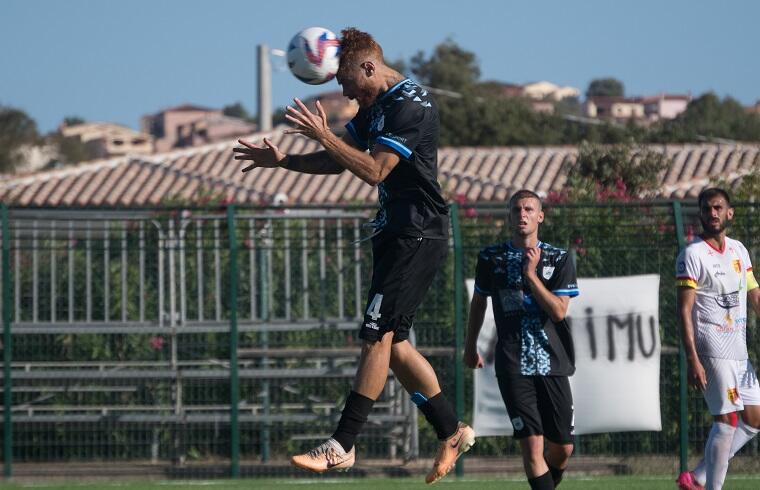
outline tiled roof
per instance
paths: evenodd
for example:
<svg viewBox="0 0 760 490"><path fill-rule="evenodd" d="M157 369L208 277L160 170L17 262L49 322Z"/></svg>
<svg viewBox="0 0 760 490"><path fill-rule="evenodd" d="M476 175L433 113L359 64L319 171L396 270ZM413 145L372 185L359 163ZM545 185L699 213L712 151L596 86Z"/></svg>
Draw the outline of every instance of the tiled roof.
<svg viewBox="0 0 760 490"><path fill-rule="evenodd" d="M0 181L0 200L18 205L53 206L154 206L171 197L193 201L203 195L224 193L229 201L240 203L270 202L277 196L287 198L287 202L320 204L341 202L356 203L376 201L376 190L348 172L337 175L308 175L277 169L259 169L243 174L240 162L233 159L233 141L148 156L128 156L23 176L13 176ZM531 188L544 196L552 191L561 191L566 180L568 165L577 159L578 149L572 146L550 147L478 147L442 148L439 153L439 180L449 196L461 195L468 201L502 201L518 188ZM723 180L736 185L743 176L755 171L760 160L760 144L682 144L651 146L653 150L666 152L672 162L661 174L661 198L695 197L701 189L713 182ZM286 153L306 153L321 149L317 143L297 135L286 135L278 128L267 136ZM260 133L250 138L257 141L264 135Z"/></svg>

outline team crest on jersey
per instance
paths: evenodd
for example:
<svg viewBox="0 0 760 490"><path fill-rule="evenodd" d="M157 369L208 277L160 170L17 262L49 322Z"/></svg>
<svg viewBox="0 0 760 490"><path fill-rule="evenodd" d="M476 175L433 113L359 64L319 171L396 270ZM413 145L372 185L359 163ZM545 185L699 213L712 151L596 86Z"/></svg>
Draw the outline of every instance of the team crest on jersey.
<svg viewBox="0 0 760 490"><path fill-rule="evenodd" d="M740 395L739 397L738 390L734 387L727 389L727 396L730 402L734 404L739 404L737 403L740 399Z"/></svg>
<svg viewBox="0 0 760 490"><path fill-rule="evenodd" d="M543 269L542 273L543 277L547 280L551 278L556 267L552 266L544 266Z"/></svg>
<svg viewBox="0 0 760 490"><path fill-rule="evenodd" d="M370 130L372 132L380 132L383 130L384 126L384 115L381 114L379 117L375 118L371 121Z"/></svg>
<svg viewBox="0 0 760 490"><path fill-rule="evenodd" d="M741 263L739 259L736 259L732 261L732 262L734 270L738 273L741 273Z"/></svg>
<svg viewBox="0 0 760 490"><path fill-rule="evenodd" d="M519 416L512 419L511 420L514 430L519 431L523 429L524 427L524 423L521 417L520 418Z"/></svg>

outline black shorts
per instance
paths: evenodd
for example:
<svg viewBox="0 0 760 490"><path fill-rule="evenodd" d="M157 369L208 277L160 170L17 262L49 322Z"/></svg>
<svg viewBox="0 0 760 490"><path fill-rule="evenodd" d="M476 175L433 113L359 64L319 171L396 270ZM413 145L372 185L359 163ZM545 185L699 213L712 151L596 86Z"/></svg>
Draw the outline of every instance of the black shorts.
<svg viewBox="0 0 760 490"><path fill-rule="evenodd" d="M370 342L378 341L386 332L393 331L393 342L397 343L408 339L416 311L435 276L436 271L442 267L448 253L448 240L387 236L382 233L373 239L373 274L365 311L365 316L360 329L359 337Z"/></svg>
<svg viewBox="0 0 760 490"><path fill-rule="evenodd" d="M531 376L498 374L498 380L499 388L514 430L514 437L518 439L524 438L530 435L542 435L550 441L559 444L569 444L573 442L572 432L574 427L573 402L568 376Z"/></svg>

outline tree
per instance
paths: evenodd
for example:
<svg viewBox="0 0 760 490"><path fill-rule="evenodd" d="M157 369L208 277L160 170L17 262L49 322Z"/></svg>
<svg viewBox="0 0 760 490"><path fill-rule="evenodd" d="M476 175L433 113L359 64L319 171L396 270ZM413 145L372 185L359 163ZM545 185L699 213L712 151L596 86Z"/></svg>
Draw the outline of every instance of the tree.
<svg viewBox="0 0 760 490"><path fill-rule="evenodd" d="M501 84L491 82L479 83L480 71L475 54L460 47L450 38L435 47L430 57L419 51L410 61L411 70L419 82L440 91L436 96L441 122L440 143L445 146L455 146L539 144L551 139L547 126L539 130L544 117L533 112L523 99L504 96L500 91Z"/></svg>
<svg viewBox="0 0 760 490"><path fill-rule="evenodd" d="M77 137L65 137L59 132L50 134L46 139L57 148L58 157L47 165L71 165L92 159L93 157L90 151L84 143Z"/></svg>
<svg viewBox="0 0 760 490"><path fill-rule="evenodd" d="M393 62L393 66L400 68L408 67L419 82L433 90L439 109L441 124L440 144L446 146L578 144L583 142L615 145L648 142L691 142L714 138L750 141L760 141L760 116L746 113L738 102L729 98L721 101L713 94L706 94L691 103L685 112L674 120L662 122L648 128L631 121L623 125L600 121L587 121L577 117L581 111L577 99L566 99L555 104L555 114L537 114L524 99L505 95L502 82L480 82L480 69L475 54L462 48L451 39L446 39L434 48L429 56L421 51L413 56L408 65L402 60ZM591 80L586 96L623 96L625 92L623 82L609 77Z"/></svg>
<svg viewBox="0 0 760 490"><path fill-rule="evenodd" d="M248 112L241 102L238 101L233 104L225 106L222 110L222 113L227 116L242 119L251 122L255 122L256 119L250 114Z"/></svg>
<svg viewBox="0 0 760 490"><path fill-rule="evenodd" d="M435 47L431 56L426 58L424 52L420 51L412 57L410 63L411 71L420 83L440 89L456 91L465 90L472 87L480 77L480 71L475 54L465 50L456 44L450 37Z"/></svg>
<svg viewBox="0 0 760 490"><path fill-rule="evenodd" d="M720 100L714 93L709 92L692 101L683 113L679 114L675 119L663 122L654 129L652 140L658 142L680 142L709 140L717 138L744 141L760 141L760 115L747 113L739 102L729 97Z"/></svg>
<svg viewBox="0 0 760 490"><path fill-rule="evenodd" d="M66 116L64 119L63 124L65 127L69 127L83 124L87 121L81 117L77 116Z"/></svg>
<svg viewBox="0 0 760 490"><path fill-rule="evenodd" d="M591 81L586 92L586 97L601 96L624 96L624 83L614 78L603 78L601 79L595 79Z"/></svg>
<svg viewBox="0 0 760 490"><path fill-rule="evenodd" d="M760 194L760 154L758 154L750 166L751 170L738 181L731 192L731 197L733 202L751 202L756 203ZM710 185L726 189L732 189L732 182L724 178L721 178ZM755 222L754 217L751 220Z"/></svg>
<svg viewBox="0 0 760 490"><path fill-rule="evenodd" d="M447 146L575 144L585 140L594 142L617 143L630 139L632 135L628 128L620 128L606 124L592 125L579 121L566 120L563 115L579 110L577 101L569 100L561 106L559 115L535 113L524 98L504 95L503 84L496 82L479 82L480 71L475 54L460 47L450 38L434 48L433 52L428 58L424 52L418 52L410 61L411 71L420 83L444 91L435 93L441 121L440 145Z"/></svg>
<svg viewBox="0 0 760 490"><path fill-rule="evenodd" d="M582 116L582 107L580 102L577 97L565 97L555 103L555 113L559 115Z"/></svg>
<svg viewBox="0 0 760 490"><path fill-rule="evenodd" d="M394 60L385 60L385 64L389 67L393 69L402 74L408 74L409 67L406 62L403 58L399 58Z"/></svg>
<svg viewBox="0 0 760 490"><path fill-rule="evenodd" d="M22 163L22 157L19 152L22 147L36 143L39 138L36 122L21 110L9 107L0 106L0 172L12 172L16 167Z"/></svg>
<svg viewBox="0 0 760 490"><path fill-rule="evenodd" d="M561 200L588 202L602 202L612 200L627 201L653 195L659 186L659 175L668 165L668 159L663 152L654 151L630 142L614 145L581 144L577 160L572 164L568 172L567 193Z"/></svg>

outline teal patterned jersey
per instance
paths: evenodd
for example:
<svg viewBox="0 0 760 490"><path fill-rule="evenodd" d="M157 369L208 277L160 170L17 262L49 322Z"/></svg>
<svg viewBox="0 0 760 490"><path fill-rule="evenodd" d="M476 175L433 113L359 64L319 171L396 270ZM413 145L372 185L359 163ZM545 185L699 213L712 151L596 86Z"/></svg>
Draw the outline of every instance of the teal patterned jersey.
<svg viewBox="0 0 760 490"><path fill-rule="evenodd" d="M574 372L574 351L570 329L567 321L553 322L536 301L527 282L523 280L524 251L508 242L483 249L479 254L476 270L475 289L477 294L491 297L498 336L495 358L497 376L501 373L549 376L567 376ZM539 241L540 257L536 272L545 287L555 295L575 297L579 293L574 265L567 251Z"/></svg>

